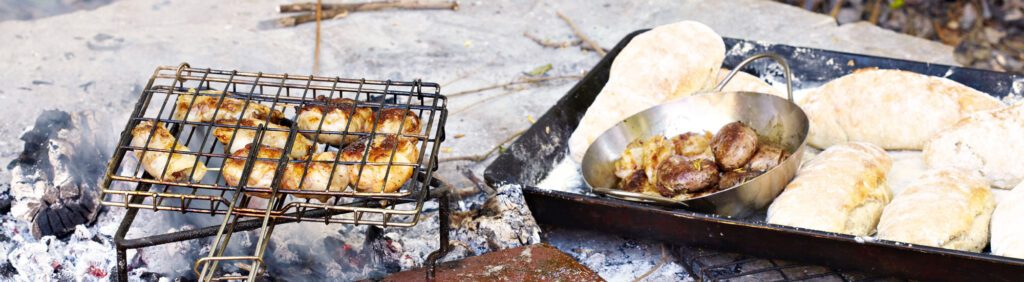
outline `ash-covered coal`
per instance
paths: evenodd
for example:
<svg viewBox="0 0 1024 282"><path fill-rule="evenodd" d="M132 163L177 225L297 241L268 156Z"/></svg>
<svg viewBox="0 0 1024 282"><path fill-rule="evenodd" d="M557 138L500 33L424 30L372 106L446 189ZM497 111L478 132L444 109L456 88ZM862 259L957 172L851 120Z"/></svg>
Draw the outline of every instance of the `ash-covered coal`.
<svg viewBox="0 0 1024 282"><path fill-rule="evenodd" d="M27 131L21 138L25 143L23 152L7 166L13 172L10 193L13 198L11 211L15 217L32 222L31 233L36 238L49 235L64 237L74 232L76 225L93 223L100 211L99 200L99 185L105 170L106 159L110 155L108 151L110 134L99 127L102 123L94 112L86 111L72 114L57 110L49 110L42 113L37 119L33 128Z"/></svg>
<svg viewBox="0 0 1024 282"><path fill-rule="evenodd" d="M481 208L465 212L457 212L453 214L452 222L453 226L453 239L468 244L474 253L481 254L492 251L540 243L540 229L526 204L520 187L515 185L506 185L497 188L495 194L486 200Z"/></svg>

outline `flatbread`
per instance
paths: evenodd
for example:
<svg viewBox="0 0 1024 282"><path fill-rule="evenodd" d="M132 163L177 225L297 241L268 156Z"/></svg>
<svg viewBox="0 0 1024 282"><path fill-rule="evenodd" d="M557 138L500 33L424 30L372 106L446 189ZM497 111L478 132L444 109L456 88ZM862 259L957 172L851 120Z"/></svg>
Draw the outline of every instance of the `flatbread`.
<svg viewBox="0 0 1024 282"><path fill-rule="evenodd" d="M940 132L953 126L956 122L974 112L999 108L1004 106L1000 101L986 94L945 78L935 77L905 71L870 68L860 70L833 80L818 88L812 90L798 103L807 114L810 121L809 144L818 148L826 148L833 145L852 141L869 142L890 150L920 150L926 142Z"/></svg>
<svg viewBox="0 0 1024 282"><path fill-rule="evenodd" d="M580 121L579 125L570 138L569 145L571 155L576 162L580 162L590 144L605 131L624 119L645 109L673 99L689 95L709 89L714 86L716 74L724 58L725 48L721 37L708 27L692 20L657 27L637 36L621 51L612 64L608 81Z"/></svg>
<svg viewBox="0 0 1024 282"><path fill-rule="evenodd" d="M1006 198L1001 201L995 209L991 219L991 248L994 255L1004 256L1024 259L1024 225L1021 221L1024 215L1024 185L1018 185Z"/></svg>

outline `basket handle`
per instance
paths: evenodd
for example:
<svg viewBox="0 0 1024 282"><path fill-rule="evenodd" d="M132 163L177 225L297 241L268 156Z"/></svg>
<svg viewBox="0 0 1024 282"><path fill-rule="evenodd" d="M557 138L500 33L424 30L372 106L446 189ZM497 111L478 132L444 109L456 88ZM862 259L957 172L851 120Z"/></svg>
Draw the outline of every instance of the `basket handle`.
<svg viewBox="0 0 1024 282"><path fill-rule="evenodd" d="M789 66L785 59L778 55L771 53L762 53L750 57L742 61L734 68L728 74L715 88L715 92L721 92L725 86L735 75L739 71L744 67L753 61L763 58L770 58L774 60L782 66L786 79L786 89L789 101L795 103L792 91L792 75Z"/></svg>

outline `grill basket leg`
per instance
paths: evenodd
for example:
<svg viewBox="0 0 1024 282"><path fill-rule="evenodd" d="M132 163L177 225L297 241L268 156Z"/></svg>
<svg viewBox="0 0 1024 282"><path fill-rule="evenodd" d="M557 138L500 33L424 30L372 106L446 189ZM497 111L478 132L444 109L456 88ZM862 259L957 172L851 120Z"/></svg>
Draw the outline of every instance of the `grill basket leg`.
<svg viewBox="0 0 1024 282"><path fill-rule="evenodd" d="M435 276L437 261L448 253L450 249L449 239L450 227L450 204L449 202L450 190L447 190L438 198L439 202L439 225L440 248L428 255L426 262L426 278L429 280L433 280Z"/></svg>

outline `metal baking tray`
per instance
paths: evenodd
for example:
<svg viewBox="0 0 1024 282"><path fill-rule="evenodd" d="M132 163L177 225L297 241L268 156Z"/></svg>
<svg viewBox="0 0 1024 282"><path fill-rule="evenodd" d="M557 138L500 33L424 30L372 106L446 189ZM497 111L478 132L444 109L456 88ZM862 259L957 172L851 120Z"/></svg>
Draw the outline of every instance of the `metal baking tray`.
<svg viewBox="0 0 1024 282"><path fill-rule="evenodd" d="M653 239L680 245L691 245L772 258L806 262L840 269L859 270L914 279L937 280L1019 281L1024 279L1024 260L991 255L986 253L971 253L770 224L764 223L764 213L746 218L730 218L598 196L587 192L575 193L542 189L535 186L567 155L567 141L585 112L607 80L611 63L622 48L635 36L648 30L639 30L626 36L576 85L492 163L484 171L485 180L491 185L522 184L527 203L538 223L614 233L631 237ZM1024 90L1024 76L941 65L728 38L724 38L727 52L723 65L730 68L752 54L771 52L786 58L792 70L796 89L819 85L860 68L873 67L904 70L947 78L1000 98L1010 95L1021 95ZM763 62L743 69L757 76L781 81L781 71L777 66ZM582 181L575 190L588 191Z"/></svg>

